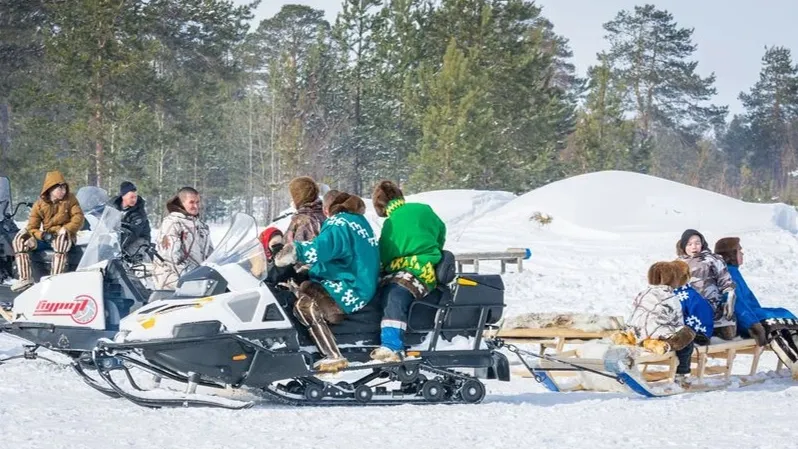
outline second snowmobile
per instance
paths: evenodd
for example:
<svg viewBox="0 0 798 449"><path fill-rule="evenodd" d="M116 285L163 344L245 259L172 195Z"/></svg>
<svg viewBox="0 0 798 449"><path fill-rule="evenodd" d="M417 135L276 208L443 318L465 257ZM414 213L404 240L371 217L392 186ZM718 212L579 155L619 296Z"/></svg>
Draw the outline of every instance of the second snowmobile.
<svg viewBox="0 0 798 449"><path fill-rule="evenodd" d="M136 275L136 269L127 262L129 257L120 249L121 213L110 207L105 207L86 246L76 270L53 276L46 276L16 297L9 313L10 321L0 325L0 332L14 335L30 342L26 347L25 358L34 358L36 350L41 346L73 357L79 357L92 350L100 338L113 338L118 330L120 319L145 303L151 293Z"/></svg>

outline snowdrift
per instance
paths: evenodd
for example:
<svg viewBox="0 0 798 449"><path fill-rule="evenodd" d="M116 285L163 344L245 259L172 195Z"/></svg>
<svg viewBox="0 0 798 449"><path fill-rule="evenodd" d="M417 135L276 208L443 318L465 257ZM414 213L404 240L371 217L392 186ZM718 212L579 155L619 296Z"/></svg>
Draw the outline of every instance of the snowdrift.
<svg viewBox="0 0 798 449"><path fill-rule="evenodd" d="M542 229L548 232L577 239L592 238L619 239L627 233L667 232L677 234L687 228L728 233L737 233L756 230L785 230L793 233L798 232L796 208L783 204L758 204L748 203L716 193L647 175L618 171L604 171L577 176L552 183L521 196L474 223L474 227L482 231L493 228L495 232L505 229L526 230L537 233ZM554 218L550 224L542 225L531 218L536 211Z"/></svg>

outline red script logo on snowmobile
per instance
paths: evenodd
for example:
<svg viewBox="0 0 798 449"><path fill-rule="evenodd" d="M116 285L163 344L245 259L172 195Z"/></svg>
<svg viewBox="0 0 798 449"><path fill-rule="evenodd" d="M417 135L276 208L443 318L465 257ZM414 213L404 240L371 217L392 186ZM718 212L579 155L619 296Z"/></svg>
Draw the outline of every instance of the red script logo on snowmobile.
<svg viewBox="0 0 798 449"><path fill-rule="evenodd" d="M72 301L56 302L45 300L39 301L33 314L35 316L70 316L75 323L83 325L90 323L96 318L98 309L96 301L90 295L79 295Z"/></svg>

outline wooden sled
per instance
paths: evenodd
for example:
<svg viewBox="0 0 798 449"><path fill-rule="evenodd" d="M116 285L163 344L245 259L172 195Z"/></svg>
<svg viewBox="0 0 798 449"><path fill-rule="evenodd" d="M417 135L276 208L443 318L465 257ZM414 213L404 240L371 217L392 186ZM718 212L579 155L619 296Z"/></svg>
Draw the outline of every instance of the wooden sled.
<svg viewBox="0 0 798 449"><path fill-rule="evenodd" d="M551 391L561 392L572 391L629 391L648 397L660 397L689 392L712 391L761 383L771 378L790 378L780 360L774 373L758 373L759 358L766 348L758 347L753 339L742 339L727 341L713 339L710 345L695 348L692 359L691 374L684 385L677 385L674 381L678 360L674 352L659 355L637 349L627 349L630 359L622 363L612 357L594 358L580 356L579 350L564 351L547 358L531 363L531 373L526 377L533 377ZM750 372L746 375L732 375L734 363L738 355L752 355ZM725 363L709 366L708 359L718 359Z"/></svg>

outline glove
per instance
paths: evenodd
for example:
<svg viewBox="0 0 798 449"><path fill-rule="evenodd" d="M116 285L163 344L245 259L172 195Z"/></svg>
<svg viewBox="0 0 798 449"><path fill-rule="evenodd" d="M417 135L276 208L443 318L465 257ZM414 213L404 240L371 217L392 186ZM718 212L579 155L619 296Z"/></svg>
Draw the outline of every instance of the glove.
<svg viewBox="0 0 798 449"><path fill-rule="evenodd" d="M644 339L642 346L646 349L656 354L661 355L671 351L671 346L666 342L662 340L654 339Z"/></svg>
<svg viewBox="0 0 798 449"><path fill-rule="evenodd" d="M67 232L66 228L62 227L58 232L57 235L60 236L65 235Z"/></svg>
<svg viewBox="0 0 798 449"><path fill-rule="evenodd" d="M274 262L277 267L283 267L295 264L297 261L295 247L293 242L284 246L274 258Z"/></svg>
<svg viewBox="0 0 798 449"><path fill-rule="evenodd" d="M22 242L25 242L33 236L27 231L23 231L20 233L20 237L19 237Z"/></svg>
<svg viewBox="0 0 798 449"><path fill-rule="evenodd" d="M728 293L726 302L724 304L723 308L724 318L727 320L732 320L734 316L735 305L736 301L736 294L734 290L733 290Z"/></svg>

